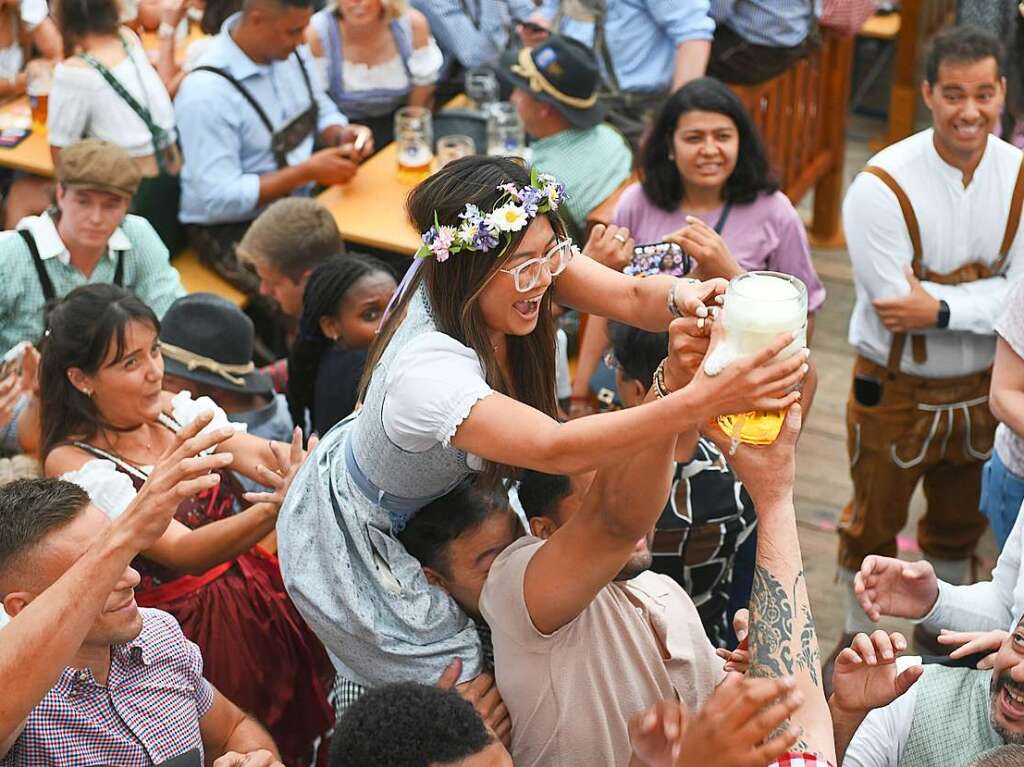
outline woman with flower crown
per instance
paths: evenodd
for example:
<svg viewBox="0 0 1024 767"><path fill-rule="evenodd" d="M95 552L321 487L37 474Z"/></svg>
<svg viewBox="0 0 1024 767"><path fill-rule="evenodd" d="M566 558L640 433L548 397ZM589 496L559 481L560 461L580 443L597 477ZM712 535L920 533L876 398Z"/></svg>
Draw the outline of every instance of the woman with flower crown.
<svg viewBox="0 0 1024 767"><path fill-rule="evenodd" d="M419 564L394 537L417 510L472 477L496 484L525 468L553 473L580 474L625 457L652 439L668 437L722 413L786 408L800 396L793 388L806 372L803 354L781 363L770 360L789 340L782 337L765 352L728 367L712 381L700 370L689 384L678 360L667 358L658 372L659 397L639 407L560 423L555 418L555 330L550 308L552 301L658 332L684 313L703 326L725 282L626 277L578 253L557 214L565 188L550 176L533 174L520 163L506 158L470 157L449 164L414 189L408 201L409 215L423 233L423 244L397 292L367 359L362 409L327 432L294 481L278 520L279 553L286 585L297 607L328 649L341 679L366 687L402 680L436 681L454 658L462 659L461 680L470 680L482 672L482 649L472 622L444 591L429 587Z"/></svg>

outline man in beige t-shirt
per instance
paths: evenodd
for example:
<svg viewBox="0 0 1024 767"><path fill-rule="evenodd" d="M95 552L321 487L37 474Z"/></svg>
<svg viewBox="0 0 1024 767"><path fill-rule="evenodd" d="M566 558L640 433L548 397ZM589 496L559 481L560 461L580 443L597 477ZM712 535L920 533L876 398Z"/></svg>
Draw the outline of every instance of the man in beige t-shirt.
<svg viewBox="0 0 1024 767"><path fill-rule="evenodd" d="M496 681L513 720L512 753L516 767L574 767L578 765L627 765L631 756L627 726L629 718L660 699L679 699L694 711L701 706L724 677L723 664L707 637L693 602L672 578L651 572L650 534L637 540L629 560L612 582L604 584L581 610L558 627L539 625L525 598L528 565L538 552L555 542L547 539L577 515L589 513L581 509L589 482L585 479L527 473L520 486L520 496L534 534L520 538L500 554L492 564L480 598L480 612L490 626L494 644ZM567 581L577 579L578 572L568 560L562 575Z"/></svg>

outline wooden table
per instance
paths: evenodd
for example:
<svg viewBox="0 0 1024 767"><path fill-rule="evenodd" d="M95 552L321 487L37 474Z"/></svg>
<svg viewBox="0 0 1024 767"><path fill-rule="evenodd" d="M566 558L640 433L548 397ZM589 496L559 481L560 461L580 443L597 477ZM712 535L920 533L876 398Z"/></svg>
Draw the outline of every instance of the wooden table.
<svg viewBox="0 0 1024 767"><path fill-rule="evenodd" d="M397 167L397 144L391 143L361 165L355 177L347 184L334 186L323 192L317 199L333 214L344 240L404 255L412 255L420 246L420 237L409 221L405 209L406 198L414 185L399 181Z"/></svg>

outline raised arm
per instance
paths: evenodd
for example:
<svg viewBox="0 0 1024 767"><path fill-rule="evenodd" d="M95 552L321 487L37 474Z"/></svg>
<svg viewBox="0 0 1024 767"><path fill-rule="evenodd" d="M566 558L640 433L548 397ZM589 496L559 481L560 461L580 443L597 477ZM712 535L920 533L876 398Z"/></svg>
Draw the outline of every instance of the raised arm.
<svg viewBox="0 0 1024 767"><path fill-rule="evenodd" d="M555 532L530 560L524 579L524 598L533 624L541 633L550 634L574 620L592 601L598 592L612 581L628 560L638 541L648 535L653 529L670 493L674 462L675 434L645 440L644 446L622 460L609 464L598 472L583 502L583 507ZM665 364L665 385L671 389L679 379L678 360L671 358ZM679 428L690 439L696 432L696 425L686 424ZM673 334L682 333L681 325L673 325ZM652 388L647 401L657 398Z"/></svg>
<svg viewBox="0 0 1024 767"><path fill-rule="evenodd" d="M796 525L792 494L795 469L795 446L801 423L800 406L794 406L789 413L780 438L769 448L740 447L730 461L758 509L758 542L753 585L750 600L750 630L749 634L750 676L769 678L792 677L804 700L803 706L789 717L790 725L803 729L803 735L796 745L796 750L811 752L835 765L832 719L824 695L820 658L814 622L811 613Z"/></svg>
<svg viewBox="0 0 1024 767"><path fill-rule="evenodd" d="M754 410L784 409L800 398L800 392L789 390L802 380L808 368L805 354L799 354L780 362L768 362L788 344L786 333L764 350L732 363L717 377L709 378L702 371L687 385L663 398L626 410L589 416L565 423L560 423L509 397L495 393L479 401L458 428L451 443L456 447L494 462L556 474L577 474L627 459L652 441L674 437L721 414ZM628 282L649 282L655 279L635 280L623 277ZM721 332L719 323L715 323L716 338Z"/></svg>
<svg viewBox="0 0 1024 767"><path fill-rule="evenodd" d="M218 462L214 456L194 457L226 436L220 432L196 436L206 421L201 421L178 436L175 446L154 470L150 478L123 513L61 578L18 612L12 621L0 630L0 686L5 692L0 698L0 754L5 753L16 738L29 714L55 682L62 670L78 650L109 596L125 573L132 559L162 535L182 499L213 486L216 478L208 473Z"/></svg>

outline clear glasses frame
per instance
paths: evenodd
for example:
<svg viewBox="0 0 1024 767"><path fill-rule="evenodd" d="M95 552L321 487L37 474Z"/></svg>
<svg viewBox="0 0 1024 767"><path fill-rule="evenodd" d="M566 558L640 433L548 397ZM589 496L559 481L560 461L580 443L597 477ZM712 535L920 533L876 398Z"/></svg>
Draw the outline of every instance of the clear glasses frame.
<svg viewBox="0 0 1024 767"><path fill-rule="evenodd" d="M563 272L579 252L577 248L570 239L564 239L555 243L543 256L529 260L511 269L499 269L498 271L509 274L513 277L516 290L521 293L528 292L536 287L542 279L543 271L547 270L551 277L555 277Z"/></svg>

